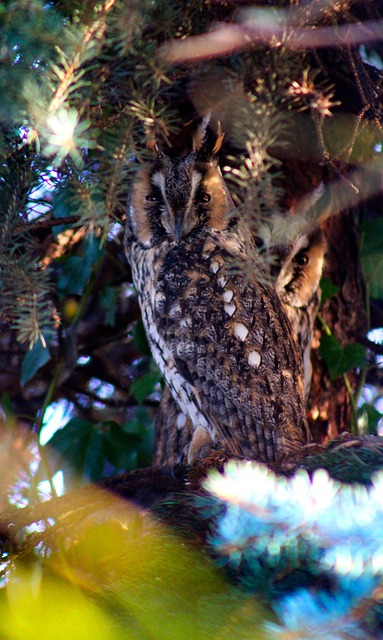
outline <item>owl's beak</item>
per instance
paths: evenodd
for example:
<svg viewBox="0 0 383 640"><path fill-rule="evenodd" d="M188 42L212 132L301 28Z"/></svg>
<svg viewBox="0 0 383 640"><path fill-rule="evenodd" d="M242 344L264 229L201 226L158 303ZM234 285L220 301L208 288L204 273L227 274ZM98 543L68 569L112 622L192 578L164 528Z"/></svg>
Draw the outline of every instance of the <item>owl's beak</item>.
<svg viewBox="0 0 383 640"><path fill-rule="evenodd" d="M176 212L174 218L174 226L173 230L174 236L177 242L180 242L183 236L184 226L184 217L182 212Z"/></svg>

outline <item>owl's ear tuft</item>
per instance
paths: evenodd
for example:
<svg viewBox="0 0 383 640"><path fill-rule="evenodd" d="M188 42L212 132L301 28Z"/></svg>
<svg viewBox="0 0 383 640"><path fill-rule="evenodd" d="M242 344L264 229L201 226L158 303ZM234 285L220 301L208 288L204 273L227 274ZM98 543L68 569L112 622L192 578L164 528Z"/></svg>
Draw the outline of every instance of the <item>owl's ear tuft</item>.
<svg viewBox="0 0 383 640"><path fill-rule="evenodd" d="M213 155L217 154L220 149L222 145L225 134L221 129L221 125L219 121L218 124L217 137L214 146L212 150L212 155Z"/></svg>
<svg viewBox="0 0 383 640"><path fill-rule="evenodd" d="M196 117L184 123L178 132L172 136L171 140L165 139L151 128L146 128L146 146L157 158L163 156L180 159L192 155L199 160L204 161L209 161L217 154L221 147L224 137L224 133L222 133L220 122L215 126L211 124L211 112L208 112L203 118Z"/></svg>
<svg viewBox="0 0 383 640"><path fill-rule="evenodd" d="M200 153L202 151L207 139L207 131L208 127L211 117L211 112L208 112L204 117L199 125L192 138L193 150L196 154Z"/></svg>
<svg viewBox="0 0 383 640"><path fill-rule="evenodd" d="M152 138L147 140L147 148L152 152L155 154L157 154L159 153L159 149L157 144L154 138Z"/></svg>
<svg viewBox="0 0 383 640"><path fill-rule="evenodd" d="M158 156L162 155L162 152L157 139L153 130L148 130L147 128L146 133L146 145L148 149L152 152L154 156L158 157Z"/></svg>
<svg viewBox="0 0 383 640"><path fill-rule="evenodd" d="M206 160L217 154L222 145L225 134L222 132L220 122L218 122L217 132L213 133L213 127L210 125L211 117L210 111L202 120L193 135L192 142L193 151L198 158Z"/></svg>

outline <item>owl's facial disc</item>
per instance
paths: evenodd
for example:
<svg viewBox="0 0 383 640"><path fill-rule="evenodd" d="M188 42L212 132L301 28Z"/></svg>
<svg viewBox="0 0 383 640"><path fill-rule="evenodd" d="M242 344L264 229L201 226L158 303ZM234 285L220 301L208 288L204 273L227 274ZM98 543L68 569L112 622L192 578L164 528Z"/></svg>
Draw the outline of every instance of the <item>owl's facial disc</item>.
<svg viewBox="0 0 383 640"><path fill-rule="evenodd" d="M183 158L170 158L162 154L157 160L153 167L150 178L151 187L160 195L160 200L157 204L162 227L173 240L178 243L194 231L198 232L207 225L213 229L218 230L225 228L231 218L227 213L231 206L231 201L218 166L215 161L207 161L203 162L196 160L195 154L193 153Z"/></svg>
<svg viewBox="0 0 383 640"><path fill-rule="evenodd" d="M151 176L151 184L160 192L162 201L161 212L161 224L169 236L178 243L191 232L198 223L198 218L195 205L196 194L202 179L202 173L195 168L195 158L193 154L183 159L173 159L162 155Z"/></svg>

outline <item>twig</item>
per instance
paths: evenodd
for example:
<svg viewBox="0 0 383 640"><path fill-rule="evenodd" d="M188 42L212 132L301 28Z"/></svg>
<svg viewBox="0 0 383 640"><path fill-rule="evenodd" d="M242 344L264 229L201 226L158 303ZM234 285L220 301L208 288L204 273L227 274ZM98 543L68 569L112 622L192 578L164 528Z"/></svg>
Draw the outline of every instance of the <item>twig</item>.
<svg viewBox="0 0 383 640"><path fill-rule="evenodd" d="M17 234L22 233L26 231L31 231L43 229L48 229L57 226L71 225L76 223L80 220L80 216L76 215L71 215L73 216L63 217L29 223L25 225L21 226L17 226L14 230L13 234Z"/></svg>

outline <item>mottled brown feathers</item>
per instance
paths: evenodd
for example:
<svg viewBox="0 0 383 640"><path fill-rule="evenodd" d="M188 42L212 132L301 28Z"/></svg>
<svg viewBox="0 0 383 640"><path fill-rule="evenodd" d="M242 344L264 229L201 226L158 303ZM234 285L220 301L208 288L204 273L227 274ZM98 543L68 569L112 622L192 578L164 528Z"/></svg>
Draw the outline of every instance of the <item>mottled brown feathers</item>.
<svg viewBox="0 0 383 640"><path fill-rule="evenodd" d="M292 330L273 286L268 280L263 261L249 241L250 235L246 226L233 215L233 204L216 162L208 159L203 162L194 153L180 159L159 155L151 166L139 175L133 188L125 244L139 298L145 327L153 355L180 410L176 418L176 427L180 432L186 426L182 412L191 423L192 439L184 444L190 463L200 456L208 441L221 444L235 455L282 464L309 439L305 415L301 358Z"/></svg>

